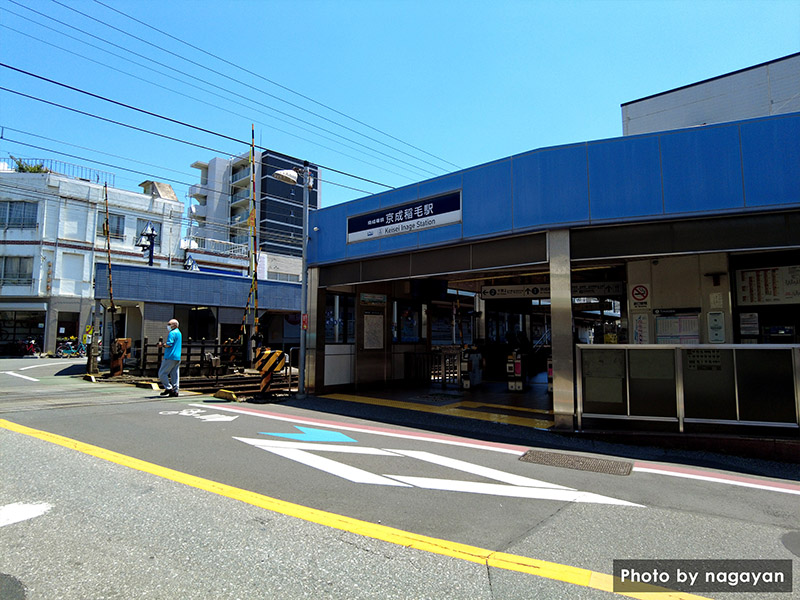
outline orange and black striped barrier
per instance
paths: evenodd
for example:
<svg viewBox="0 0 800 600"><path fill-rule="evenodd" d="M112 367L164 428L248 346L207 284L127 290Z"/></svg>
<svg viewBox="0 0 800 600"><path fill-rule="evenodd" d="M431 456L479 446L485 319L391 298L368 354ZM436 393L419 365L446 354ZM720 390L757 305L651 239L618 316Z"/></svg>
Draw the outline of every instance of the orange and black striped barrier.
<svg viewBox="0 0 800 600"><path fill-rule="evenodd" d="M261 374L260 392L263 393L269 391L272 379L273 373L278 372L284 368L286 361L286 357L284 352L279 350L273 350L263 347L258 349L256 356L255 367Z"/></svg>

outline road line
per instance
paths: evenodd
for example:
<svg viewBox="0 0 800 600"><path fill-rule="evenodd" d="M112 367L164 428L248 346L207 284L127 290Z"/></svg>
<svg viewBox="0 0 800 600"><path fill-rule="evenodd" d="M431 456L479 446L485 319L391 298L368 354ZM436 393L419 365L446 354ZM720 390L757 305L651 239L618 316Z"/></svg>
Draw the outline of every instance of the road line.
<svg viewBox="0 0 800 600"><path fill-rule="evenodd" d="M396 451L388 451L383 449L360 446L347 446L310 442L300 442L271 440L252 438L234 437L233 439L247 443L257 447L269 450L276 449L311 450L354 454L384 456L397 456Z"/></svg>
<svg viewBox="0 0 800 600"><path fill-rule="evenodd" d="M264 450L272 453L355 483L401 487L412 487L408 484L384 477L356 467L313 454L304 450L259 446Z"/></svg>
<svg viewBox="0 0 800 600"><path fill-rule="evenodd" d="M2 527L35 518L40 516L52 509L52 504L43 503L15 503L0 507L0 527Z"/></svg>
<svg viewBox="0 0 800 600"><path fill-rule="evenodd" d="M521 456L530 449L528 447L494 442L485 442L450 436L422 433L401 433L396 430L362 425L348 425L319 419L304 417L292 417L249 408L214 405L214 410L220 410L286 422L322 426L329 428L393 437L404 439L423 440L436 443L481 449L511 454ZM189 404L193 407L208 408L207 404Z"/></svg>
<svg viewBox="0 0 800 600"><path fill-rule="evenodd" d="M23 371L31 369L36 368L42 367L57 366L65 364L66 363L49 363L45 364L38 364L25 367L18 369L19 371Z"/></svg>
<svg viewBox="0 0 800 600"><path fill-rule="evenodd" d="M555 489L540 487L528 487L460 480L385 474L385 476L419 488L432 490L479 494L520 498L547 500L576 503L582 502L644 508L643 505L574 489Z"/></svg>
<svg viewBox="0 0 800 600"><path fill-rule="evenodd" d="M770 482L761 480L730 475L725 475L691 469L654 464L638 462L634 464L633 471L657 474L663 475L731 485L784 493L800 495L800 485L778 482Z"/></svg>
<svg viewBox="0 0 800 600"><path fill-rule="evenodd" d="M572 566L499 552L446 540L426 536L288 502L174 470L62 436L16 424L0 418L0 427L15 432L68 448L114 463L282 514L381 541L496 568L527 573L588 588L614 593L612 575ZM616 594L646 600L709 600L704 597L675 591L648 593L629 593L616 592Z"/></svg>
<svg viewBox="0 0 800 600"><path fill-rule="evenodd" d="M4 371L6 372L2 372L2 373L20 378L30 381L37 382L39 382L39 379L37 379L17 373L10 371Z"/></svg>
<svg viewBox="0 0 800 600"><path fill-rule="evenodd" d="M464 461L438 455L425 451L388 449L393 453L399 454L452 469L491 479L515 486L545 488L567 490L572 490L572 488L509 473L488 467L478 465Z"/></svg>

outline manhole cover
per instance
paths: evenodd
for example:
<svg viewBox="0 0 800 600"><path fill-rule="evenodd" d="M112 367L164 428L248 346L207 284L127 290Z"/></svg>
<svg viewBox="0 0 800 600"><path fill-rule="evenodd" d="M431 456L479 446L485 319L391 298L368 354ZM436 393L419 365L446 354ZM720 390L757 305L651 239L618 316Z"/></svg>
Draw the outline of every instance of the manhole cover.
<svg viewBox="0 0 800 600"><path fill-rule="evenodd" d="M5 600L25 600L26 595L24 585L17 579L9 574L0 573L0 599Z"/></svg>
<svg viewBox="0 0 800 600"><path fill-rule="evenodd" d="M625 476L630 474L632 469L632 463L621 461L600 459L576 455L530 450L520 457L521 461L557 467L596 472L600 473Z"/></svg>

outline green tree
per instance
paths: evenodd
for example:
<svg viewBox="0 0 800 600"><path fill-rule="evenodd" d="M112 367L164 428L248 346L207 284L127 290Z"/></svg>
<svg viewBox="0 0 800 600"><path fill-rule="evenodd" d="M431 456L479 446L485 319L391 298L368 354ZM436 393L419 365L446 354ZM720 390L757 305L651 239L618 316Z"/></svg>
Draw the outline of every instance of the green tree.
<svg viewBox="0 0 800 600"><path fill-rule="evenodd" d="M46 173L50 171L41 163L35 165L31 165L26 163L21 159L19 159L11 155L11 159L16 163L16 171L22 173Z"/></svg>

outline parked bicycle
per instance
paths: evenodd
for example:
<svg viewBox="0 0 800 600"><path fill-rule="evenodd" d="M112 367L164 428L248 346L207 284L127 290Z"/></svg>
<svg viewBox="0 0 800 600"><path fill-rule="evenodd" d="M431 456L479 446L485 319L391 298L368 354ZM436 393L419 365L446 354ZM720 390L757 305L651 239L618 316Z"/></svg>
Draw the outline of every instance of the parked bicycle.
<svg viewBox="0 0 800 600"><path fill-rule="evenodd" d="M42 351L40 346L36 339L24 339L18 341L20 355L24 356L31 355L40 355Z"/></svg>
<svg viewBox="0 0 800 600"><path fill-rule="evenodd" d="M58 346L55 353L57 358L77 358L86 356L86 346L83 342L78 343L74 343L70 341L67 341Z"/></svg>

